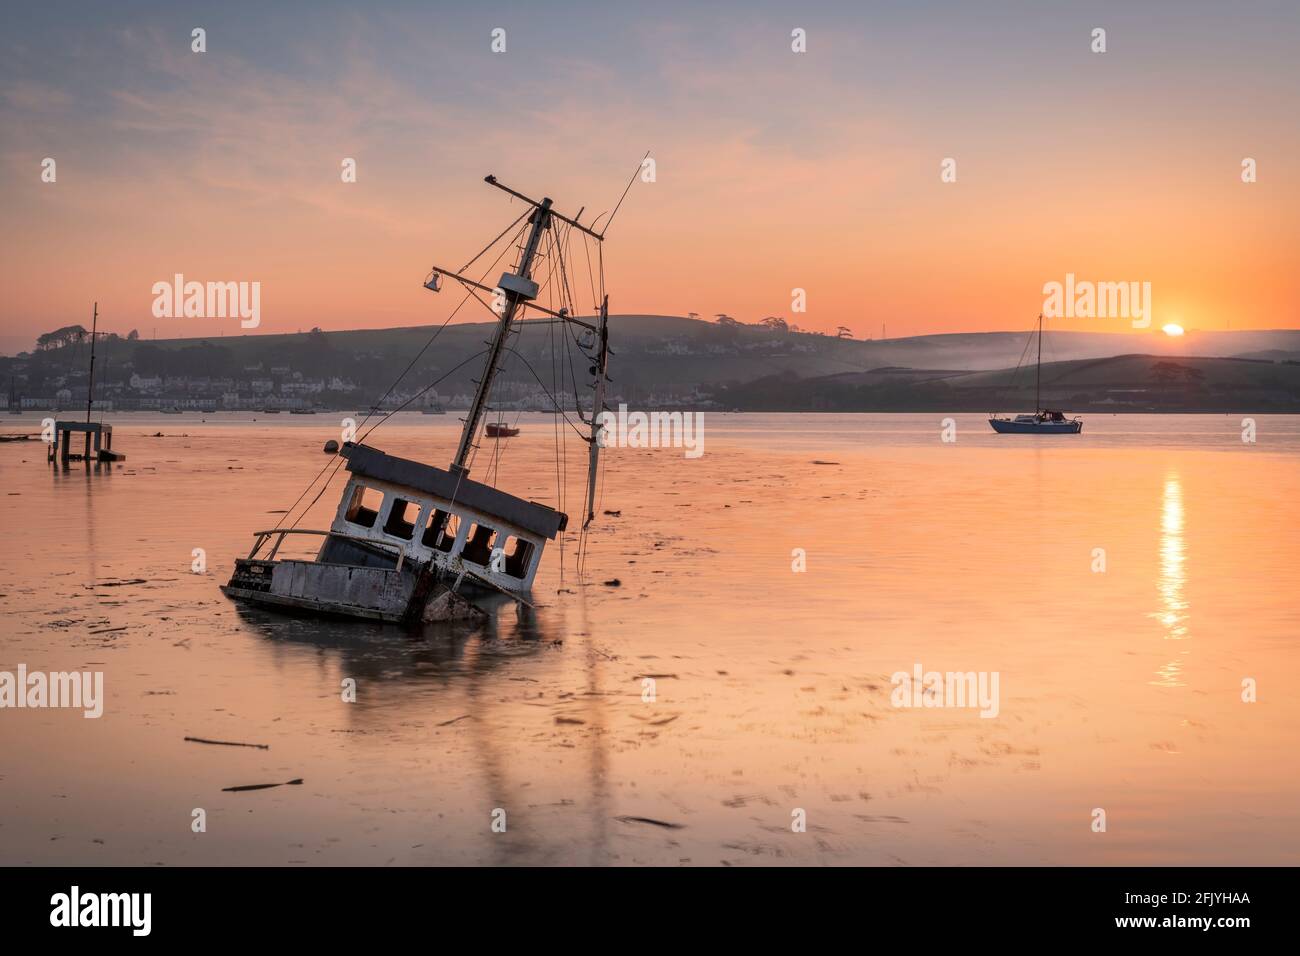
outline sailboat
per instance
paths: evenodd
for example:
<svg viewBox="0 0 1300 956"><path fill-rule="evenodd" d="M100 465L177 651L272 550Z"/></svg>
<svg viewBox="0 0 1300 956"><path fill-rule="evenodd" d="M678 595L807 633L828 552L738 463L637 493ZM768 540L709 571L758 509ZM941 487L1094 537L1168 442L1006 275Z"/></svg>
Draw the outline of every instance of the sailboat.
<svg viewBox="0 0 1300 956"><path fill-rule="evenodd" d="M482 613L467 596L478 592L501 592L526 605L546 545L568 526L569 516L543 503L527 500L469 477L494 380L510 347L508 338L526 310L542 313L552 322L571 323L593 332L599 351L590 355L594 394L588 425L589 463L584 530L594 516L600 411L604 410L608 349L608 296L604 294L595 324L572 316L567 308L553 311L537 304L540 287L531 274L543 255L562 261L564 246L575 230L602 243L613 214L599 233L579 222L556 211L550 198L536 201L487 177L485 181L530 207L478 255L482 255L528 217L514 270L502 273L494 288L462 275L475 260L453 273L435 266L423 286L437 293L445 276L462 284L468 296L485 291L500 300L496 325L452 461L447 469L390 454L362 442L346 441L338 452L350 473L328 530L306 530L291 526L255 532L255 543L247 557L237 559L229 583L221 588L225 595L261 605L406 624L471 617ZM287 535L314 535L323 539L314 559L298 560L276 557ZM556 266L551 264L551 279L558 282Z"/></svg>
<svg viewBox="0 0 1300 956"><path fill-rule="evenodd" d="M1041 400L1041 376L1042 330L1043 317L1040 313L1038 317L1037 340L1038 340L1035 390L1035 414L1019 414L1013 419L991 415L988 421L994 431L1000 434L1079 434L1084 424L1080 418L1067 418L1063 411L1043 408Z"/></svg>

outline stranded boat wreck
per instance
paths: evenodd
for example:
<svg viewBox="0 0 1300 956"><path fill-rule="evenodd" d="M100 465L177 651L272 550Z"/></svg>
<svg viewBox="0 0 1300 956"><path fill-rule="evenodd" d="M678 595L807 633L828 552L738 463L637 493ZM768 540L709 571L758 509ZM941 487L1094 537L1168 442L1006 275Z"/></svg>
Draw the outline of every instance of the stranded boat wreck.
<svg viewBox="0 0 1300 956"><path fill-rule="evenodd" d="M515 270L501 275L496 288L435 267L424 287L438 292L444 274L468 288L497 293L502 303L474 399L466 416L455 457L447 469L391 455L363 443L346 442L339 451L350 475L328 531L280 527L255 533L255 544L247 557L236 559L234 573L222 590L227 596L266 606L408 624L482 614L465 596L477 592L502 592L524 602L536 576L546 544L567 528L567 515L544 504L526 500L469 477L470 466L492 386L517 317L527 308L551 317L545 321L577 324L592 334L583 350L594 377L589 432L589 463L584 530L593 518L599 445L596 439L606 386L608 295L603 295L595 325L570 316L568 308L553 312L534 303L540 288L531 276L544 240L552 262L550 281L562 282L562 251L574 230L602 242L604 235L554 211L549 197L538 202L499 184L490 176L485 180L531 206ZM277 557L288 535L318 536L323 539L314 558L299 560ZM547 238L550 229L562 234Z"/></svg>
<svg viewBox="0 0 1300 956"><path fill-rule="evenodd" d="M546 542L567 527L567 516L545 505L524 500L458 473L387 454L363 444L347 443L339 450L351 474L328 532L282 528L256 533L256 542L248 557L239 560L224 593L255 603L392 622L459 616L467 612L456 597L465 581L514 594L530 590ZM324 539L314 560L276 559L285 535L321 535Z"/></svg>

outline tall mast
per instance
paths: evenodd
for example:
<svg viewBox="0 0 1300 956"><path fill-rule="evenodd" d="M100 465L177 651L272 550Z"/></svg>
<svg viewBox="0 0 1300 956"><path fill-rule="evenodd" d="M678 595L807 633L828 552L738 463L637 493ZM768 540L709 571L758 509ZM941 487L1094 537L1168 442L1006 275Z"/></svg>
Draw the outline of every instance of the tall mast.
<svg viewBox="0 0 1300 956"><path fill-rule="evenodd" d="M1039 315L1037 368L1036 371L1036 414L1041 408L1040 394L1041 390L1041 363L1042 341L1042 329L1043 315Z"/></svg>
<svg viewBox="0 0 1300 956"><path fill-rule="evenodd" d="M86 423L90 425L92 416L95 351L95 342L97 327L97 301L95 301L93 311L88 386L86 419ZM89 433L87 433L87 441L89 441Z"/></svg>
<svg viewBox="0 0 1300 956"><path fill-rule="evenodd" d="M535 299L539 288L530 278L531 270L543 232L550 225L552 200L546 196L535 208L530 220L532 229L514 273L503 273L499 283L505 302L489 351L488 358L473 401L466 418L464 428L451 470L463 474L469 471L466 464L476 436L493 380L498 369L508 333L520 304Z"/></svg>
<svg viewBox="0 0 1300 956"><path fill-rule="evenodd" d="M587 503L586 514L583 524L584 530L594 518L594 508L599 450L600 416L604 409L604 399L608 353L608 295L605 295L601 307L598 326L599 350L594 370L596 378L592 411Z"/></svg>

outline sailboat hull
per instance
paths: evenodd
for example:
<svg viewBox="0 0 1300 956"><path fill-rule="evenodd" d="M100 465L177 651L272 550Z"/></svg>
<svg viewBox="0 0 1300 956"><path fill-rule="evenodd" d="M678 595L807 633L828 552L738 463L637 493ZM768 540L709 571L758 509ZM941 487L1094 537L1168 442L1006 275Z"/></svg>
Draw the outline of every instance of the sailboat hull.
<svg viewBox="0 0 1300 956"><path fill-rule="evenodd" d="M1081 432L1083 425L1082 421L1075 420L1060 422L1047 421L1021 422L1005 419L990 418L989 423L994 431L1000 434L1041 434L1046 435L1069 434L1077 434Z"/></svg>

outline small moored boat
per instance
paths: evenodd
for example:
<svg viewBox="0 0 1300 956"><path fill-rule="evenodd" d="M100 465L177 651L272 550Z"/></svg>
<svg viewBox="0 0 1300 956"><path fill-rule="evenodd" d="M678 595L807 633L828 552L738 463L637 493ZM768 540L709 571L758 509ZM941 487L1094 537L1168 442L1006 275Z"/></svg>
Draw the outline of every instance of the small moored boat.
<svg viewBox="0 0 1300 956"><path fill-rule="evenodd" d="M1043 409L1034 415L1026 414L1018 415L1014 419L990 418L989 422L995 431L1001 434L1019 433L1024 434L1078 434L1082 428L1082 422L1079 418L1067 419L1061 411Z"/></svg>
<svg viewBox="0 0 1300 956"><path fill-rule="evenodd" d="M1084 424L1080 418L1067 418L1063 411L1042 408L1041 400L1041 375L1042 329L1043 316L1039 314L1037 327L1038 345L1035 391L1035 414L1019 414L1013 419L991 415L988 422L994 431L1000 434L1039 434L1044 435L1067 434L1079 434Z"/></svg>

